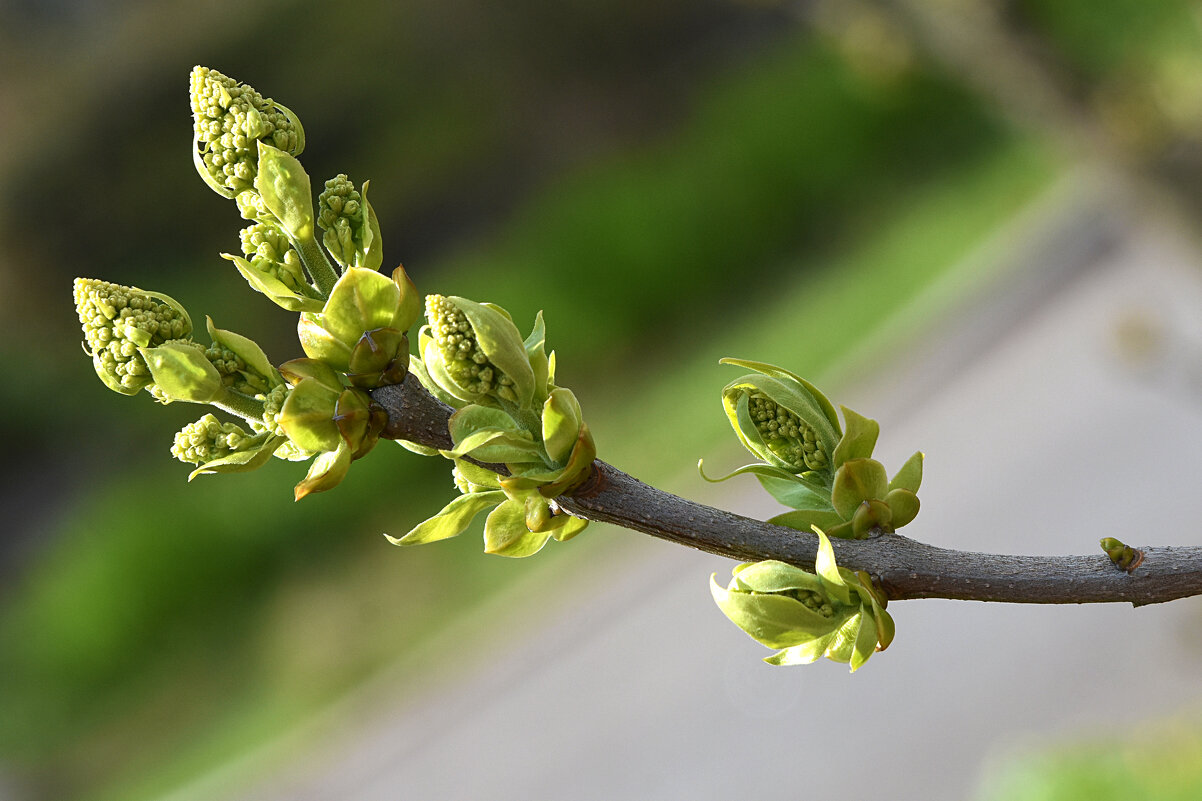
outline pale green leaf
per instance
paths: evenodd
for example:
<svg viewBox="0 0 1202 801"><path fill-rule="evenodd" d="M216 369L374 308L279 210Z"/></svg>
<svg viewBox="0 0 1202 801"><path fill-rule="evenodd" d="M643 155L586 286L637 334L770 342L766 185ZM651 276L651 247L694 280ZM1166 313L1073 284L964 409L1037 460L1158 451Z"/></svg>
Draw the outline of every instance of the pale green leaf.
<svg viewBox="0 0 1202 801"><path fill-rule="evenodd" d="M859 505L866 500L883 499L887 492L888 484L884 468L878 461L870 459L853 459L843 463L836 472L832 488L832 502L835 510L846 520L851 519Z"/></svg>
<svg viewBox="0 0 1202 801"><path fill-rule="evenodd" d="M547 453L553 462L561 464L567 461L577 441L582 420L582 411L579 403L572 391L565 388L555 388L548 396L542 411L542 434Z"/></svg>
<svg viewBox="0 0 1202 801"><path fill-rule="evenodd" d="M834 450L832 457L832 468L836 470L847 461L854 459L867 459L872 455L879 433L879 424L874 420L862 416L847 407L841 407L846 423L845 431Z"/></svg>
<svg viewBox="0 0 1202 801"><path fill-rule="evenodd" d="M282 407L279 420L280 426L292 441L305 450L314 451L335 451L343 441L334 417L339 394L312 378L304 378L291 390Z"/></svg>
<svg viewBox="0 0 1202 801"><path fill-rule="evenodd" d="M159 347L138 349L150 371L153 382L164 396L171 400L204 403L218 399L224 390L221 376L199 348L181 343L169 342Z"/></svg>
<svg viewBox="0 0 1202 801"><path fill-rule="evenodd" d="M550 537L549 533L531 533L525 524L525 509L522 503L509 499L495 508L489 515L486 521L484 539L486 553L510 557L519 558L534 554L544 546Z"/></svg>
<svg viewBox="0 0 1202 801"><path fill-rule="evenodd" d="M335 338L353 348L365 332L380 328L400 328L396 325L401 309L401 289L392 279L376 271L357 267L349 267L335 284L318 320Z"/></svg>
<svg viewBox="0 0 1202 801"><path fill-rule="evenodd" d="M923 469L924 454L920 451L914 454L902 465L889 484L889 490L901 489L908 490L913 493L917 493L920 487Z"/></svg>
<svg viewBox="0 0 1202 801"><path fill-rule="evenodd" d="M822 580L825 593L833 599L846 606L851 603L850 589L840 573L836 562L832 544L826 534L820 529L814 529L819 541L815 564L815 571Z"/></svg>
<svg viewBox="0 0 1202 801"><path fill-rule="evenodd" d="M919 499L912 491L905 489L893 489L886 495L885 500L892 512L892 525L895 529L906 525L916 517L920 507Z"/></svg>
<svg viewBox="0 0 1202 801"><path fill-rule="evenodd" d="M497 491L492 492L472 493L458 496L435 515L419 524L401 538L395 538L385 534L386 538L394 545L408 546L433 542L457 536L469 527L478 514L505 501L504 493Z"/></svg>
<svg viewBox="0 0 1202 801"><path fill-rule="evenodd" d="M259 140L258 144L259 156L259 169L255 179L255 186L264 204L280 222L285 230L294 241L308 241L313 239L314 225L310 179L298 160L290 154L266 144Z"/></svg>
<svg viewBox="0 0 1202 801"><path fill-rule="evenodd" d="M839 525L843 522L837 513L832 510L817 510L807 509L787 512L773 517L765 521L771 524L783 526L800 531L811 532L815 526L824 531Z"/></svg>
<svg viewBox="0 0 1202 801"><path fill-rule="evenodd" d="M278 373L260 346L251 339L231 331L217 328L210 317L206 316L206 324L209 335L213 342L227 348L243 360L252 372L275 383L280 383Z"/></svg>
<svg viewBox="0 0 1202 801"><path fill-rule="evenodd" d="M755 371L782 380L790 380L798 383L811 397L826 418L835 433L837 439L841 432L839 420L834 408L828 398L809 381L789 371L771 364L756 361L731 358L722 358L719 363L737 366Z"/></svg>

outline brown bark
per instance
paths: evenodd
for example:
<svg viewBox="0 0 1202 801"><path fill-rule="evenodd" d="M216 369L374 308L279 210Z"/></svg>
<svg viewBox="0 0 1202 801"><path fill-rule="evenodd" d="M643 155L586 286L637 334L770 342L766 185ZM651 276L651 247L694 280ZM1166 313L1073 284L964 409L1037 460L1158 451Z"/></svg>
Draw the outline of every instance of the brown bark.
<svg viewBox="0 0 1202 801"><path fill-rule="evenodd" d="M833 545L840 566L868 572L891 600L930 598L1026 603L1077 603L1124 602L1142 605L1202 594L1202 547L1140 547L1144 559L1129 572L1119 569L1106 554L1044 557L978 553L939 548L896 534L885 534L863 540L834 540ZM812 571L818 543L816 535L758 521L690 501L656 489L599 460L587 482L557 501L564 511L591 521L606 522L740 561L778 559ZM411 375L403 384L376 389L372 396L390 415L383 436L443 449L452 447L446 424L452 409L431 397ZM501 466L485 465L501 472Z"/></svg>

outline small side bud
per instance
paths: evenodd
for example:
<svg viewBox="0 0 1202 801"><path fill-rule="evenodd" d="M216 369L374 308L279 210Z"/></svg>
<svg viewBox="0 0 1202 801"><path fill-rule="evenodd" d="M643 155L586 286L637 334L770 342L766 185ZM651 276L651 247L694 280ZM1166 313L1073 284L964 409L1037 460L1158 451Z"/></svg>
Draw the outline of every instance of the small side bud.
<svg viewBox="0 0 1202 801"><path fill-rule="evenodd" d="M240 232L241 248L244 256L259 269L269 273L293 293L304 294L311 291L305 278L303 264L300 255L292 245L283 230L273 224L263 223L256 223L245 228Z"/></svg>
<svg viewBox="0 0 1202 801"><path fill-rule="evenodd" d="M1141 550L1133 548L1115 538L1108 537L1100 540L1100 545L1107 555L1116 566L1128 573L1132 572L1143 562L1144 554Z"/></svg>

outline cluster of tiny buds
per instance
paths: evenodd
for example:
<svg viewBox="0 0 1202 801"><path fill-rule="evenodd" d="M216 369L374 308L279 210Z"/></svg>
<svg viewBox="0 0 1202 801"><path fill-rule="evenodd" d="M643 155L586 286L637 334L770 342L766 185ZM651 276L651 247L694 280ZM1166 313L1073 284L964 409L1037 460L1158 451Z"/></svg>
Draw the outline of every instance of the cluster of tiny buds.
<svg viewBox="0 0 1202 801"><path fill-rule="evenodd" d="M228 456L239 449L251 436L234 423L222 423L213 414L207 414L196 421L186 426L175 435L171 453L179 461L196 465L200 465Z"/></svg>
<svg viewBox="0 0 1202 801"><path fill-rule="evenodd" d="M236 193L252 187L257 170L257 140L262 140L282 150L295 154L299 150L300 138L287 115L251 87L236 81L214 70L198 66L192 71L190 96L196 136L202 147L202 155L207 171L217 183Z"/></svg>
<svg viewBox="0 0 1202 801"><path fill-rule="evenodd" d="M244 394L251 395L267 391L268 383L265 379L250 372L245 361L230 349L215 343L205 350L205 357L214 367L221 376L224 385Z"/></svg>
<svg viewBox="0 0 1202 801"><path fill-rule="evenodd" d="M265 267L292 291L300 291L304 278L301 258L284 233L278 226L268 223L257 223L240 230L241 249L244 255L261 270Z"/></svg>
<svg viewBox="0 0 1202 801"><path fill-rule="evenodd" d="M834 611L828 599L818 592L807 590L795 589L784 593L800 602L809 609L825 618L833 617Z"/></svg>
<svg viewBox="0 0 1202 801"><path fill-rule="evenodd" d="M137 352L138 347L157 346L171 340L187 336L190 332L188 321L177 309L128 287L93 279L77 278L74 283L74 300L90 353L99 359L105 371L125 386L135 390L148 381L149 371Z"/></svg>
<svg viewBox="0 0 1202 801"><path fill-rule="evenodd" d="M426 297L426 310L435 342L443 358L447 372L460 386L475 394L488 394L500 387L512 387L512 380L492 364L479 346L468 318L447 299L440 295L431 295Z"/></svg>
<svg viewBox="0 0 1202 801"><path fill-rule="evenodd" d="M250 258L264 259L275 262L281 262L292 248L291 244L284 233L276 226L265 223L257 223L240 230L241 249L244 255Z"/></svg>
<svg viewBox="0 0 1202 801"><path fill-rule="evenodd" d="M749 399L749 413L763 439L778 456L790 464L812 470L821 470L828 464L826 455L819 446L814 430L796 415L762 394L754 394Z"/></svg>
<svg viewBox="0 0 1202 801"><path fill-rule="evenodd" d="M280 413L290 391L289 386L280 383L267 392L254 396L264 403L263 421L267 430L273 434L278 435L285 434L279 423Z"/></svg>
<svg viewBox="0 0 1202 801"><path fill-rule="evenodd" d="M461 473L457 461L452 469L452 476L455 486L461 494L467 494L475 492L487 491L495 488L474 484Z"/></svg>
<svg viewBox="0 0 1202 801"><path fill-rule="evenodd" d="M356 218L361 212L362 196L345 174L340 174L326 181L324 190L319 196L318 201L319 205L317 223L324 231L330 229L339 217Z"/></svg>

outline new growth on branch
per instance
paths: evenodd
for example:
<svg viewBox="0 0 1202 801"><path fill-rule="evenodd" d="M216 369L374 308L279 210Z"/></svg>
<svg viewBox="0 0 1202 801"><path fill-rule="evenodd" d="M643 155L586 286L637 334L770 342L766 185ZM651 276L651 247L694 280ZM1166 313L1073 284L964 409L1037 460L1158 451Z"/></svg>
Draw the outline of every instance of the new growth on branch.
<svg viewBox="0 0 1202 801"><path fill-rule="evenodd" d="M157 403L190 402L214 407L176 434L171 454L194 468L188 476L249 471L276 459L311 462L294 498L331 489L384 437L416 453L448 459L457 495L439 513L390 542L407 547L460 535L483 513L485 552L521 558L577 536L591 520L614 523L743 560L725 587L711 578L711 593L723 613L753 638L778 651L765 661L784 666L827 658L857 669L895 636L887 600L908 597L959 597L1036 602L1127 600L1138 604L1202 593L1202 554L1189 549L1134 549L1111 537L1102 541L1105 554L1055 568L1072 571L1076 595L1051 592L1038 559L1014 576L1005 557L942 551L896 534L918 514L923 455L916 452L891 478L872 454L880 430L876 422L842 407L842 423L832 403L813 385L783 368L748 360L722 360L748 372L722 391L722 404L739 441L759 460L715 481L748 473L789 510L763 523L700 506L645 486L600 461L576 394L556 383L556 355L548 349L541 311L524 337L509 312L493 304L432 293L423 302L403 266L385 274L380 223L362 187L342 173L326 181L314 204L310 178L299 161L306 139L296 113L249 87L204 66L191 74L194 164L204 184L234 203L246 225L240 232L239 254L224 254L255 292L297 316L297 335L306 357L277 364L254 341L205 320L209 344L195 340L192 319L181 304L164 294L92 279L76 278L73 296L94 370L105 385L124 396L146 391ZM1011 595L972 590L973 576L994 574L1010 576ZM412 354L408 334L423 311L426 317Z"/></svg>

